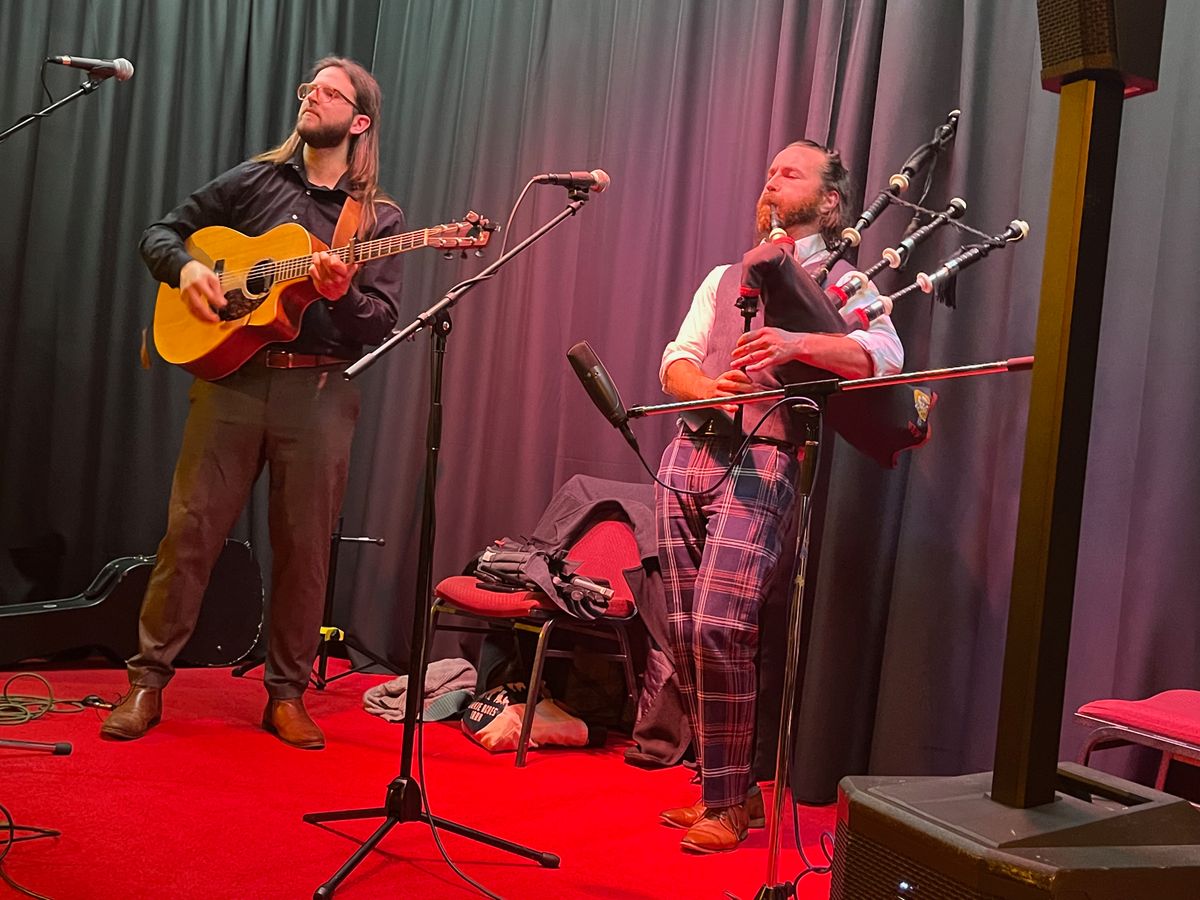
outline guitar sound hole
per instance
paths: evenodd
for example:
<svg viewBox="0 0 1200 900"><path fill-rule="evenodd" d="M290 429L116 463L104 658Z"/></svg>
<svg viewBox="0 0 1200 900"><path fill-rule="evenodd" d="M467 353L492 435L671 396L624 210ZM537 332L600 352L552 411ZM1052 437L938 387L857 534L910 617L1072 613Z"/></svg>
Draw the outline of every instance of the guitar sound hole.
<svg viewBox="0 0 1200 900"><path fill-rule="evenodd" d="M267 260L254 264L247 273L243 288L226 291L227 306L217 313L222 321L232 321L248 315L260 306L274 284L274 261Z"/></svg>

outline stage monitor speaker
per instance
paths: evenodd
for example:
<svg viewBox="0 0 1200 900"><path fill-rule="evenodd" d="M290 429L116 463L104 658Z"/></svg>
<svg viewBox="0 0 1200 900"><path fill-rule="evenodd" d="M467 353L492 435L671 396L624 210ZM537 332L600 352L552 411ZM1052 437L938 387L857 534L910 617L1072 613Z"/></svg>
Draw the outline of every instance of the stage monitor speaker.
<svg viewBox="0 0 1200 900"><path fill-rule="evenodd" d="M1054 802L1027 809L1011 808L988 799L991 773L952 777L845 777L839 785L838 815L830 900L1168 900L1196 900L1200 895L1200 812L1184 800L1068 762L1059 766L1059 791Z"/></svg>
<svg viewBox="0 0 1200 900"><path fill-rule="evenodd" d="M1038 0L1038 16L1042 66L1041 76L1044 89L1058 92L1064 83L1104 72L1115 73L1124 81L1126 97L1153 91L1157 88L1166 0Z"/></svg>

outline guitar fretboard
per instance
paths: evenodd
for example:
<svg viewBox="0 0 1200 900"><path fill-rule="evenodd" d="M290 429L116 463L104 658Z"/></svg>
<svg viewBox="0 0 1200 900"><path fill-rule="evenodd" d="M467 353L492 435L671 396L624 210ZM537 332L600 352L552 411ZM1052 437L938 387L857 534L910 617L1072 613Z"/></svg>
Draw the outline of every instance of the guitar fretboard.
<svg viewBox="0 0 1200 900"><path fill-rule="evenodd" d="M356 242L330 251L348 264L362 263L429 245L429 228L414 231L363 242ZM306 277L312 264L311 255L277 261L274 265L275 281L292 280Z"/></svg>

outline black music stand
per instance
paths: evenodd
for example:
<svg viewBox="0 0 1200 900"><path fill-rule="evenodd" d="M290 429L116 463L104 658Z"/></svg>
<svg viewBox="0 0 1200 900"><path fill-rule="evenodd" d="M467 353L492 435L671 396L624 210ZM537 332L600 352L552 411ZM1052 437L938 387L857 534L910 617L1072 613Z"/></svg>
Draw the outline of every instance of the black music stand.
<svg viewBox="0 0 1200 900"><path fill-rule="evenodd" d="M317 690L323 690L330 683L344 677L361 672L373 665L378 665L397 675L404 674L395 664L365 647L350 634L333 624L333 608L340 544L345 543L363 543L384 546L386 539L362 536L347 536L342 533L344 517L339 516L337 527L331 536L324 609L320 631L321 639L316 661L317 671L309 677L310 684ZM326 676L331 643L337 643L368 658L370 661L331 676ZM265 663L265 656L256 654L254 658L235 667L230 674L234 677L242 677L248 672Z"/></svg>
<svg viewBox="0 0 1200 900"><path fill-rule="evenodd" d="M570 186L566 208L474 277L461 282L407 326L347 369L344 376L351 380L396 345L426 327L431 330L430 359L430 400L427 423L425 475L416 592L409 660L409 688L406 700L399 774L388 784L383 807L305 814L302 820L312 824L382 816L384 821L328 880L317 888L313 898L331 897L338 886L396 825L409 822L424 823L534 861L547 868L557 868L561 860L555 854L526 847L431 814L425 807L422 787L412 773L416 733L422 721L425 673L427 662L428 626L433 588L432 572L436 519L436 490L439 452L442 441L442 377L448 336L453 327L449 311L472 287L488 279L508 261L579 210L588 199L586 190Z"/></svg>
<svg viewBox="0 0 1200 900"><path fill-rule="evenodd" d="M787 651L776 757L775 784L769 821L767 878L756 896L756 900L783 900L796 897L794 881L778 881L779 846L784 792L789 790L790 766L794 745L795 704L801 685L799 666L808 637L803 631L805 578L811 527L812 495L819 444L821 422L829 397L840 392L880 388L895 385L1024 370L1032 367L1032 356L988 363L852 380L828 379L787 385L783 388L728 397L635 407L628 409L627 418L682 412L729 405L783 400L806 410L804 452L798 488L796 554L794 566L794 587L789 612Z"/></svg>
<svg viewBox="0 0 1200 900"><path fill-rule="evenodd" d="M312 678L312 684L318 690L322 690L331 682L363 671L373 665L378 665L397 675L404 674L395 664L367 649L349 633L333 625L333 604L339 552L342 543L373 544L380 547L385 546L385 539L366 536L347 536L342 533L344 517L339 517L337 528L331 536L330 556L322 631L322 638L317 659L317 672ZM331 676L326 675L330 643L337 643L366 657L371 661L357 666L352 666L345 671Z"/></svg>

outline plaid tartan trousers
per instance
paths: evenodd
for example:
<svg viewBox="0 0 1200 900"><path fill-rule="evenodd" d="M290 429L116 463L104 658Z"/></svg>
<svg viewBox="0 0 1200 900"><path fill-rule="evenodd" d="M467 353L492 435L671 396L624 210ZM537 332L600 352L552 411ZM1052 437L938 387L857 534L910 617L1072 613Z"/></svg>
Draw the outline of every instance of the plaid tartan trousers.
<svg viewBox="0 0 1200 900"><path fill-rule="evenodd" d="M737 446L734 439L693 436L684 429L665 450L658 477L674 488L705 491L694 497L656 487L658 546L676 669L696 742L704 803L713 810L742 803L750 784L756 693L755 658L758 646L758 616L764 593L780 556L782 538L795 500L799 464L795 454L772 444L752 444L728 480L712 491Z"/></svg>

